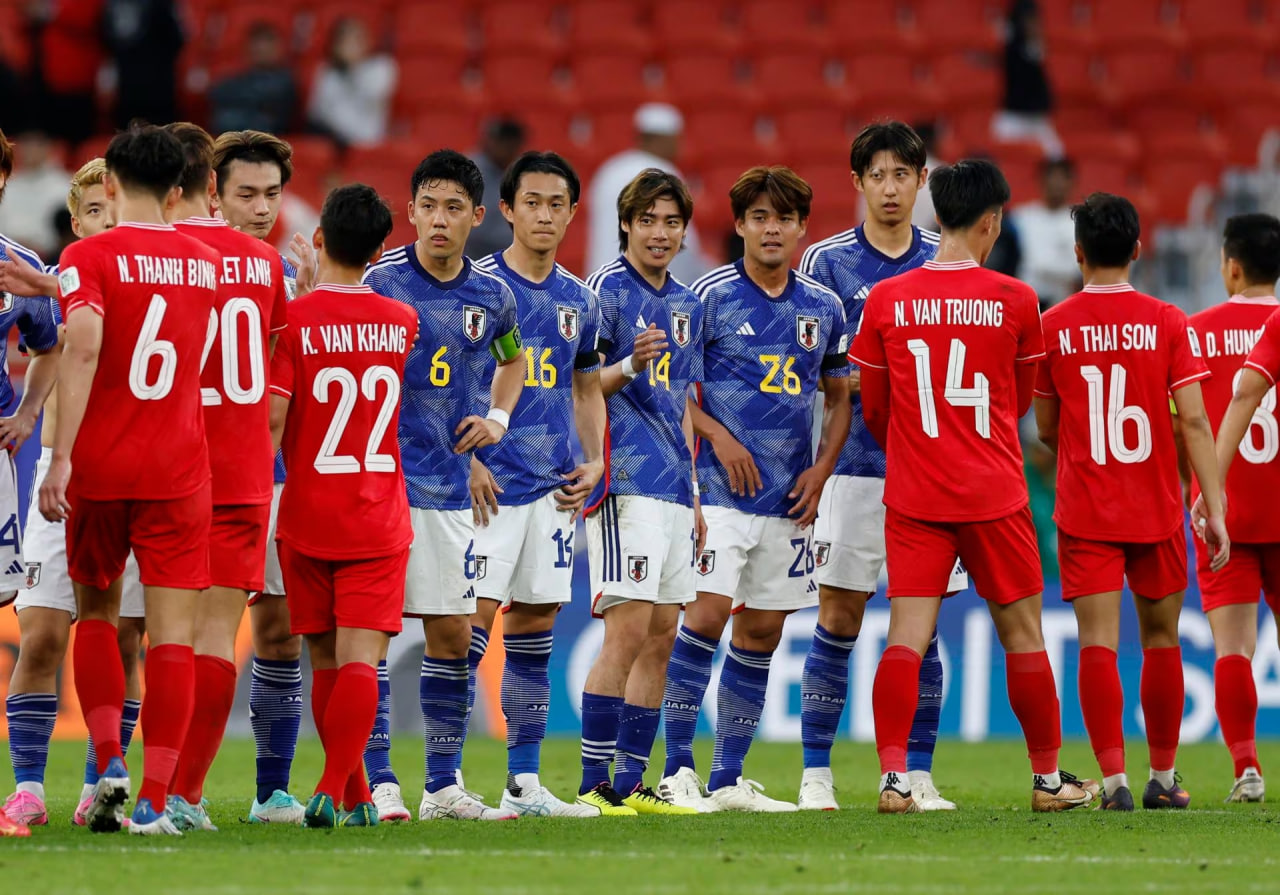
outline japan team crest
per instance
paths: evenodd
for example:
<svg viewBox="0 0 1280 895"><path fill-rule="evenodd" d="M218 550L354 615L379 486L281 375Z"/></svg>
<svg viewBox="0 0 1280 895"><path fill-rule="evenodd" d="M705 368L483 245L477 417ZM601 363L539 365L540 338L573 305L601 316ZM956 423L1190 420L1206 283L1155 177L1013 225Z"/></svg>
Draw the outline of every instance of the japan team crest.
<svg viewBox="0 0 1280 895"><path fill-rule="evenodd" d="M41 563L37 562L28 562L26 565L26 573L25 584L28 589L36 587L40 583L41 575Z"/></svg>
<svg viewBox="0 0 1280 895"><path fill-rule="evenodd" d="M647 578L648 572L648 557L629 555L627 561L628 577L635 582L642 582Z"/></svg>
<svg viewBox="0 0 1280 895"><path fill-rule="evenodd" d="M671 338L678 347L683 348L688 345L691 337L690 330L690 314L685 312L671 311Z"/></svg>
<svg viewBox="0 0 1280 895"><path fill-rule="evenodd" d="M813 546L813 554L816 567L821 567L826 565L829 559L831 544L829 541L819 541L815 540Z"/></svg>
<svg viewBox="0 0 1280 895"><path fill-rule="evenodd" d="M579 312L575 308L563 306L557 306L557 322L559 334L566 340L571 342L579 335Z"/></svg>
<svg viewBox="0 0 1280 895"><path fill-rule="evenodd" d="M820 339L820 319L812 316L796 315L796 338L799 345L807 351L811 351L817 347Z"/></svg>
<svg viewBox="0 0 1280 895"><path fill-rule="evenodd" d="M478 580L486 578L487 569L487 556L481 555L475 555L475 578Z"/></svg>
<svg viewBox="0 0 1280 895"><path fill-rule="evenodd" d="M463 311L464 317L463 325L464 335L472 342L478 342L484 336L487 326L487 312L485 308L476 306L464 305Z"/></svg>
<svg viewBox="0 0 1280 895"><path fill-rule="evenodd" d="M4 291L0 291L0 313L6 313L13 309L14 303L14 298L11 293Z"/></svg>
<svg viewBox="0 0 1280 895"><path fill-rule="evenodd" d="M708 575L714 570L715 562L715 550L704 550L699 555L697 563L697 570L698 574L703 576Z"/></svg>

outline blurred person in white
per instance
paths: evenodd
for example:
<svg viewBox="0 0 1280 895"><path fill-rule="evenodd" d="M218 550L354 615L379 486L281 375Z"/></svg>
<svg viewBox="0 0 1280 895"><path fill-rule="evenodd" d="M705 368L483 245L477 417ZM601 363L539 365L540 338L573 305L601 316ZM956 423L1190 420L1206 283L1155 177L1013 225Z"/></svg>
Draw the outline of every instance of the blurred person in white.
<svg viewBox="0 0 1280 895"><path fill-rule="evenodd" d="M398 79L396 62L387 54L376 51L366 25L357 18L345 18L338 21L333 30L328 57L318 70L308 107L308 119L313 128L332 137L341 144L359 146L375 144L386 138L391 101Z"/></svg>
<svg viewBox="0 0 1280 895"><path fill-rule="evenodd" d="M1068 159L1046 160L1041 167L1042 199L1016 207L1011 214L1018 233L1021 249L1021 264L1018 272L1019 278L1035 289L1043 307L1053 306L1081 288L1081 275L1074 256L1075 228L1070 204L1076 187L1074 164Z"/></svg>
<svg viewBox="0 0 1280 895"><path fill-rule="evenodd" d="M1045 44L1038 0L1012 0L1005 25L1004 70L1005 85L1002 106L993 116L991 130L992 136L999 142L1039 141L1049 159L1061 158L1064 153L1063 145L1050 117L1053 104L1053 96L1045 66Z"/></svg>
<svg viewBox="0 0 1280 895"><path fill-rule="evenodd" d="M55 224L55 215L64 206L71 175L62 165L55 152L55 144L42 132L30 131L15 136L17 165L5 188L6 201L0 207L0 230L13 240L29 247L43 257L55 257L60 242Z"/></svg>
<svg viewBox="0 0 1280 895"><path fill-rule="evenodd" d="M636 138L634 147L614 155L603 163L592 179L587 197L588 221L589 226L586 270L595 271L616 259L618 239L617 201L620 193L641 171L652 167L684 179L675 162L684 126L683 116L676 107L663 103L646 103L637 108L633 120ZM702 254L697 231L691 224L685 232L684 248L671 264L668 271L680 281L688 285L715 265Z"/></svg>

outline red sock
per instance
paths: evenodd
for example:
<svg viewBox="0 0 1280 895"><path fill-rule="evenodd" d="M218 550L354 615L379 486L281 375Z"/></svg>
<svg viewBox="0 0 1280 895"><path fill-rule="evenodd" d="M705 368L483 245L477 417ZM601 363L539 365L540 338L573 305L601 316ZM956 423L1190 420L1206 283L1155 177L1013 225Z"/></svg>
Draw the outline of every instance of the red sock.
<svg viewBox="0 0 1280 895"><path fill-rule="evenodd" d="M325 752L324 770L316 791L325 793L336 798L345 793L348 779L362 758L376 716L378 695L376 668L363 663L353 662L339 668L336 677L320 729Z"/></svg>
<svg viewBox="0 0 1280 895"><path fill-rule="evenodd" d="M1060 707L1052 670L1046 651L1006 654L1006 676L1010 705L1023 730L1033 774L1040 775L1057 772L1061 738Z"/></svg>
<svg viewBox="0 0 1280 895"><path fill-rule="evenodd" d="M368 783L362 759L348 777L343 797L343 804L346 810L354 810L357 805L368 802L372 802L372 795Z"/></svg>
<svg viewBox="0 0 1280 895"><path fill-rule="evenodd" d="M338 668L313 669L312 682L312 701L313 719L322 742L322 748L324 744L324 719L338 676ZM337 795L336 792L329 795Z"/></svg>
<svg viewBox="0 0 1280 895"><path fill-rule="evenodd" d="M143 703L141 721L143 732L144 757L143 782L138 794L139 799L149 799L155 810L163 812L170 784L191 722L194 704L194 653L191 645L163 644L148 649L145 664L146 693Z"/></svg>
<svg viewBox="0 0 1280 895"><path fill-rule="evenodd" d="M880 759L881 773L906 773L906 752L912 724L918 701L921 654L904 645L894 645L887 648L880 659L873 685L873 710L877 751Z"/></svg>
<svg viewBox="0 0 1280 895"><path fill-rule="evenodd" d="M1156 771L1172 770L1175 766L1185 699L1181 647L1144 649L1140 689L1140 697L1145 719L1151 766Z"/></svg>
<svg viewBox="0 0 1280 895"><path fill-rule="evenodd" d="M1261 771L1257 756L1255 732L1258 703L1256 687L1250 659L1242 655L1230 655L1217 659L1214 670L1216 710L1223 736L1233 760L1235 777L1240 777L1246 768L1253 767Z"/></svg>
<svg viewBox="0 0 1280 895"><path fill-rule="evenodd" d="M203 785L220 746L234 701L236 680L236 668L231 662L215 656L197 655L194 660L194 710L172 785L172 791L186 799L191 804L197 804L202 796Z"/></svg>
<svg viewBox="0 0 1280 895"><path fill-rule="evenodd" d="M1102 646L1092 646L1081 649L1078 684L1081 709L1092 747L1104 777L1125 773L1125 764L1123 729L1123 691L1118 669L1116 651Z"/></svg>
<svg viewBox="0 0 1280 895"><path fill-rule="evenodd" d="M125 690L125 676L119 656L116 627L105 621L88 619L77 623L73 655L73 665L77 695L85 721L95 745L99 773L104 772L111 758L123 758L120 743L120 729Z"/></svg>

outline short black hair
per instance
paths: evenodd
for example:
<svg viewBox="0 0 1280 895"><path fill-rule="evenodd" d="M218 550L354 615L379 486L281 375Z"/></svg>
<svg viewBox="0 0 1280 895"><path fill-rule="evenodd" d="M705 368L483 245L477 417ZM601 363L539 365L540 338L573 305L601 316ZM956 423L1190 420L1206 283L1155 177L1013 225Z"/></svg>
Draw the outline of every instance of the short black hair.
<svg viewBox="0 0 1280 895"><path fill-rule="evenodd" d="M440 182L451 182L460 186L470 199L475 207L479 207L483 202L484 184L483 176L477 164L462 153L452 149L440 149L425 157L416 167L411 178L411 199L415 199L422 185Z"/></svg>
<svg viewBox="0 0 1280 895"><path fill-rule="evenodd" d="M339 187L328 194L321 209L320 224L324 239L324 251L337 262L348 267L362 267L370 261L392 232L393 225L391 211L385 202L372 187L359 183Z"/></svg>
<svg viewBox="0 0 1280 895"><path fill-rule="evenodd" d="M1249 213L1229 217L1224 228L1223 252L1226 258L1238 261L1250 285L1261 285L1274 284L1280 277L1280 219L1265 213Z"/></svg>
<svg viewBox="0 0 1280 895"><path fill-rule="evenodd" d="M1012 192L1001 170L993 162L983 159L966 159L951 165L941 165L931 173L928 183L938 221L945 230L962 230L971 227L984 215L994 209L1002 207L1009 201Z"/></svg>
<svg viewBox="0 0 1280 895"><path fill-rule="evenodd" d="M850 169L860 177L869 169L876 154L885 150L918 173L924 169L926 164L926 146L921 136L908 125L900 121L875 122L864 127L852 142L850 153Z"/></svg>
<svg viewBox="0 0 1280 895"><path fill-rule="evenodd" d="M163 201L171 189L179 185L186 167L186 160L182 142L162 127L135 123L112 139L105 153L105 163L108 170L125 188L145 191Z"/></svg>
<svg viewBox="0 0 1280 895"><path fill-rule="evenodd" d="M1069 177L1074 178L1076 174L1076 168L1075 164L1071 159L1064 157L1057 158L1047 158L1040 163L1039 169L1039 173L1042 180L1046 178L1051 174L1057 172L1061 172Z"/></svg>
<svg viewBox="0 0 1280 895"><path fill-rule="evenodd" d="M1140 236L1139 216L1133 204L1126 198L1102 192L1094 192L1072 208L1072 215L1075 225L1075 240L1089 266L1117 268L1127 266L1131 261Z"/></svg>
<svg viewBox="0 0 1280 895"><path fill-rule="evenodd" d="M581 190L580 178L570 163L556 152L528 151L521 154L505 172L500 188L500 199L509 206L513 206L521 179L525 174L540 173L563 177L570 193L570 205L577 205Z"/></svg>

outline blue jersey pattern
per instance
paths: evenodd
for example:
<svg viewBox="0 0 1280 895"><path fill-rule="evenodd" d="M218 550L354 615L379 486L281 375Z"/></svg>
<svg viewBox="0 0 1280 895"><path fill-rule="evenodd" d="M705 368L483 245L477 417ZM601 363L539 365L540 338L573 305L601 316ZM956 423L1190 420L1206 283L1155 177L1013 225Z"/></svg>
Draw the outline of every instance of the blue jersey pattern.
<svg viewBox="0 0 1280 895"><path fill-rule="evenodd" d="M50 296L30 297L14 296L6 292L0 292L0 344L7 344L10 329L16 327L22 344L31 350L44 351L56 346L58 339L58 326L62 322L61 309L55 298ZM47 270L37 254L0 234L0 260L20 257L39 271ZM16 396L11 380L6 354L0 369L0 408L5 413L10 412Z"/></svg>
<svg viewBox="0 0 1280 895"><path fill-rule="evenodd" d="M453 453L458 423L476 410L481 392L488 389L491 379L490 343L517 328L517 309L513 292L500 278L475 268L468 259L457 278L442 283L421 267L413 243L390 252L368 270L363 280L377 293L403 302L418 312L420 334L407 359L402 393L399 440L410 505L422 509L457 510L469 507L470 455Z"/></svg>
<svg viewBox="0 0 1280 895"><path fill-rule="evenodd" d="M910 248L898 258L890 258L873 247L865 237L860 226L814 244L807 249L801 260L800 271L835 292L842 300L851 332L856 332L867 294L880 281L921 266L936 255L939 235L913 227L913 238ZM851 397L853 414L849 436L838 458L835 470L836 475L885 478L886 455L865 427L859 394Z"/></svg>
<svg viewBox="0 0 1280 895"><path fill-rule="evenodd" d="M290 259L281 254L287 299L292 301L296 296L296 285L297 269ZM277 451L274 463L274 474L273 479L275 483L283 483L286 479L286 474L282 451Z"/></svg>
<svg viewBox="0 0 1280 895"><path fill-rule="evenodd" d="M778 298L771 298L746 275L741 261L711 271L692 286L704 304L704 369L701 408L728 429L752 455L764 485L754 497L733 495L728 477L708 441L700 442L697 466L703 504L731 507L756 515L785 517L795 501L786 497L798 476L814 462L811 438L815 394L821 376L843 377L848 375L847 353L849 336L842 304L834 293L804 275L790 272L788 285Z"/></svg>
<svg viewBox="0 0 1280 895"><path fill-rule="evenodd" d="M696 294L669 275L661 289L654 289L622 256L594 273L587 281L599 297L601 316L600 352L607 366L619 362L633 352L635 337L652 323L667 333L668 351L650 363L645 371L606 399L608 414L608 470L587 504L592 508L607 495L639 495L692 506L691 459L682 425L690 385L702 380L703 307Z"/></svg>
<svg viewBox="0 0 1280 895"><path fill-rule="evenodd" d="M562 477L576 466L570 436L575 424L572 384L574 371L587 372L599 369L596 341L599 330L599 310L594 292L558 264L543 283L533 283L512 270L499 252L476 261L476 268L501 278L515 293L525 357L525 384L506 435L499 444L481 451L479 455L502 490L500 504L516 506L532 502L566 483Z"/></svg>

